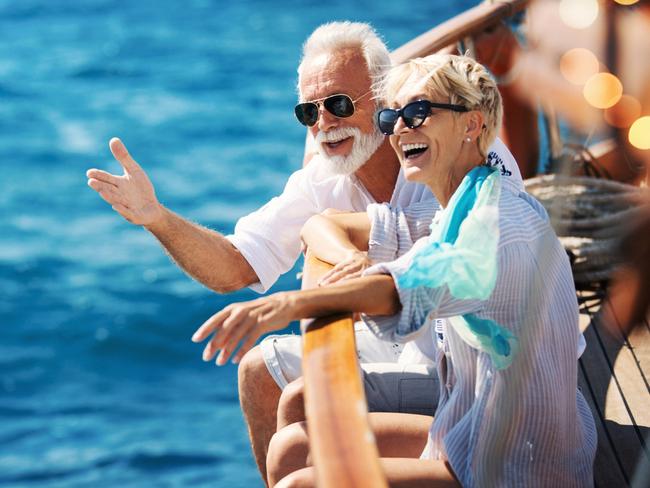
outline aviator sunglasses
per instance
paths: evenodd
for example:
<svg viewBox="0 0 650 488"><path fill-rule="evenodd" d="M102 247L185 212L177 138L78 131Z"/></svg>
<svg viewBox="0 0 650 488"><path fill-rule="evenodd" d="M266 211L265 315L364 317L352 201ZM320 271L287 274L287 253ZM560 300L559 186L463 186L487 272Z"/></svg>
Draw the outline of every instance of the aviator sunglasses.
<svg viewBox="0 0 650 488"><path fill-rule="evenodd" d="M467 108L461 105L431 102L427 100L420 100L409 103L400 109L390 109L388 108L380 110L376 113L376 120L380 131L385 135L392 135L394 131L394 127L401 116L405 124L409 129L414 129L422 125L426 119L431 113L431 108L445 109L457 112L468 112Z"/></svg>
<svg viewBox="0 0 650 488"><path fill-rule="evenodd" d="M310 127L317 123L319 115L319 111L321 103L328 112L339 118L346 118L351 116L355 113L355 108L354 104L363 97L370 93L370 90L354 100L349 96L345 94L336 94L323 98L307 102L300 103L295 106L294 112L299 122L304 125Z"/></svg>

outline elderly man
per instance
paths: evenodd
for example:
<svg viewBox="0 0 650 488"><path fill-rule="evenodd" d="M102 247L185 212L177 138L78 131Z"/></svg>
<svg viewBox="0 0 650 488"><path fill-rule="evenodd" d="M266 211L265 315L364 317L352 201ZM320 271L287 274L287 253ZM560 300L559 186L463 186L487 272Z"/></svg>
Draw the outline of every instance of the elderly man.
<svg viewBox="0 0 650 488"><path fill-rule="evenodd" d="M389 202L396 207L408 207L419 202L431 201L434 197L425 186L406 182L400 170L399 162L388 141L374 126L373 116L376 109L371 84L390 67L389 52L369 24L338 22L320 26L306 41L298 71L300 99L295 111L299 121L308 127L318 152L306 167L291 175L282 194L238 222L233 235L225 236L190 222L162 206L157 200L151 182L118 139L110 140L111 152L124 168L124 175L116 176L97 169L88 170L88 184L121 215L130 222L143 226L157 238L176 262L190 275L215 291L222 293L248 287L263 293L296 262L301 250L300 229L309 217L331 208L348 211L364 211L370 203ZM266 478L265 458L269 442L276 429L276 414L282 387L300 376L300 342L298 336L274 336L253 347L261 332L249 329L240 331L242 346L232 361L239 362L239 392L242 409L249 429L254 455L262 476ZM401 346L383 343L361 329L356 334L360 360L367 371L376 371L370 363L389 363L394 365L395 375L364 374L370 410L433 413L436 401L421 394L422 389L407 384L410 377L434 382L423 365L396 364ZM516 164L506 147L499 140L491 149L491 161L501 165L501 172L519 174ZM224 364L233 351L221 350L216 364ZM427 362L412 358L401 363ZM406 410L399 406L416 406Z"/></svg>

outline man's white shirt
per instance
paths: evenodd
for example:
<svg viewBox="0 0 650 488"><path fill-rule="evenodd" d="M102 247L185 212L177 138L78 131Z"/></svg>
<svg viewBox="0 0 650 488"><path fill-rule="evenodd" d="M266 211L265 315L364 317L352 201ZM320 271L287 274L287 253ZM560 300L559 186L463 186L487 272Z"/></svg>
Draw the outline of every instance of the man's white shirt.
<svg viewBox="0 0 650 488"><path fill-rule="evenodd" d="M328 208L352 212L364 212L370 204L378 203L354 175L340 175L327 172L320 162L320 156L316 155L309 164L291 175L282 193L254 212L240 219L237 223L233 234L227 237L243 255L258 276L259 282L252 285L251 289L263 293L273 285L280 275L290 270L301 253L300 230L311 216L321 213ZM425 185L406 181L401 169L389 205L394 208L405 208L421 202L429 202L438 207L435 197ZM489 150L488 163L499 168L512 182L523 190L523 183L519 169L513 156L500 139L496 140Z"/></svg>

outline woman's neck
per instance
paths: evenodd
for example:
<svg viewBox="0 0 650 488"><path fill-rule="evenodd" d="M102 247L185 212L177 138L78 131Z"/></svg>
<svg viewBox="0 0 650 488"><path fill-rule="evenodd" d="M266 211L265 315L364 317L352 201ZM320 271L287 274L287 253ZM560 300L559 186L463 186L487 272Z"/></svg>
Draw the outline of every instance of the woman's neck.
<svg viewBox="0 0 650 488"><path fill-rule="evenodd" d="M454 164L444 173L439 175L433 180L427 183L432 192L443 208L446 208L452 196L459 186L465 176L474 168L484 163L485 159L476 149L467 154L465 158L458 158ZM465 161L459 164L458 161Z"/></svg>

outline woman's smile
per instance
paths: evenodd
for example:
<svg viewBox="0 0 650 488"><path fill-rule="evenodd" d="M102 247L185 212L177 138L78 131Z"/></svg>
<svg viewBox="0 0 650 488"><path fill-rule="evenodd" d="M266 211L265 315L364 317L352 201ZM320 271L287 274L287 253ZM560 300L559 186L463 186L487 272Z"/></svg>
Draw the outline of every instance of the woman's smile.
<svg viewBox="0 0 650 488"><path fill-rule="evenodd" d="M424 143L411 143L407 144L402 144L401 147L404 158L407 161L414 161L424 154L428 149L428 144Z"/></svg>

